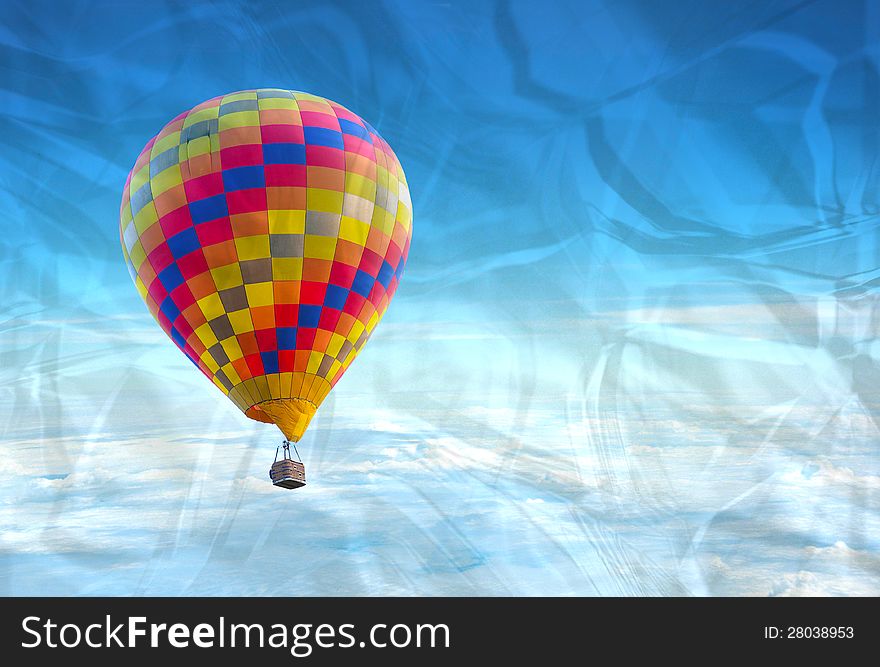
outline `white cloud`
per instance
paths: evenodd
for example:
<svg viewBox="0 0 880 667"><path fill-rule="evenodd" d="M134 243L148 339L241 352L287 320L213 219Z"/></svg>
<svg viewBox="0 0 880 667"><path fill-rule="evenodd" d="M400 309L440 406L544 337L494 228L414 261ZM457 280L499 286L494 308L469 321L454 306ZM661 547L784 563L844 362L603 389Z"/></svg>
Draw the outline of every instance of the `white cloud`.
<svg viewBox="0 0 880 667"><path fill-rule="evenodd" d="M376 422L394 424L395 431L339 430L344 411L302 448L311 484L297 492L278 491L265 478L274 448L264 444L266 428L220 412L214 432L187 430L127 438L69 436L54 445L64 456L43 456L50 438L19 438L5 442L9 484L0 489L0 549L6 558L47 557L70 592L106 592L111 571L131 572L131 583L117 582L117 591L159 593L272 593L265 565L278 559L306 563L301 588L312 592L385 590L398 593L485 592L627 593L658 592L789 594L809 587L811 581L783 576L808 570L830 591L844 590L843 581L827 581L825 571L876 582L877 566L869 546L856 556L819 532L831 519L812 510L811 497L824 509L845 502L864 475L836 459L815 457L811 479L802 474L802 464L790 467L791 477L772 473L792 458L765 443L737 446L704 441L706 428L737 429L741 422L720 426L709 410L693 421L657 409L640 422L623 414L579 419L541 405L535 410L535 426L514 438L480 425L512 414L489 406L472 406L465 414L477 424L449 422L448 432L417 413L383 408L364 411ZM733 559L723 550L751 544L776 524L814 536L813 547L777 551L770 564ZM694 557L710 550L719 554L704 572L707 583L690 574ZM19 575L13 590L26 595L46 583ZM97 434L120 432L115 411ZM566 420L590 435L566 438ZM525 584L516 577L531 571L543 581ZM872 527L871 510L864 508L865 531ZM650 559L651 578L644 578L644 559ZM856 544L850 534L838 533L846 545ZM732 524L728 513L749 517Z"/></svg>
<svg viewBox="0 0 880 667"><path fill-rule="evenodd" d="M830 485L835 485L863 491L875 491L880 490L880 476L868 474L859 474L848 467L835 464L826 457L821 457L816 460L808 463L796 470L792 470L781 475L781 479L787 483L799 486L811 486L820 487Z"/></svg>
<svg viewBox="0 0 880 667"><path fill-rule="evenodd" d="M804 548L808 555L815 555L834 558L841 558L848 559L860 555L861 552L852 549L843 541L839 540L832 545L824 547L808 546Z"/></svg>
<svg viewBox="0 0 880 667"><path fill-rule="evenodd" d="M818 597L841 596L876 596L880 590L876 581L864 577L829 574L803 570L793 573L787 573L772 583L767 594L771 597Z"/></svg>
<svg viewBox="0 0 880 667"><path fill-rule="evenodd" d="M828 568L839 571L843 570L850 571L861 570L867 578L880 577L880 553L851 548L844 540L839 540L831 545L822 547L809 545L804 549L807 557L824 564Z"/></svg>

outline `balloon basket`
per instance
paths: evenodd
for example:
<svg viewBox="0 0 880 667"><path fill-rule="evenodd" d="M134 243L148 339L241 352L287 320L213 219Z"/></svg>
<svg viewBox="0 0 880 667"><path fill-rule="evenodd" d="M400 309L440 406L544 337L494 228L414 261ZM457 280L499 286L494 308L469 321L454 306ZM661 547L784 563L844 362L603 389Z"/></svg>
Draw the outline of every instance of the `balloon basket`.
<svg viewBox="0 0 880 667"><path fill-rule="evenodd" d="M283 457L278 461L278 450L276 450L276 458L271 467L269 473L270 479L275 486L288 489L295 489L306 485L305 470L304 464L300 461L293 460L290 455L289 444L286 440L283 446Z"/></svg>
<svg viewBox="0 0 880 667"><path fill-rule="evenodd" d="M288 489L294 489L306 485L304 464L288 459L284 459L274 463L270 469L270 478L273 485Z"/></svg>

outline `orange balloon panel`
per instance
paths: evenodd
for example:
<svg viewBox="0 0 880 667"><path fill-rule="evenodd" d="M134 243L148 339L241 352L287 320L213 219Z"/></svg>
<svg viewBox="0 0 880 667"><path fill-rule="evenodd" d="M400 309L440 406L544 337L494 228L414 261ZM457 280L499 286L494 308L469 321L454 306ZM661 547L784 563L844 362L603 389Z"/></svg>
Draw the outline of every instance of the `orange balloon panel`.
<svg viewBox="0 0 880 667"><path fill-rule="evenodd" d="M120 228L123 252L138 291L164 331L194 364L252 419L276 423L290 440L299 440L317 408L360 351L387 308L403 272L411 238L411 201L403 170L393 151L368 123L340 105L307 93L263 88L210 99L171 121L143 149L128 177L122 197Z"/></svg>

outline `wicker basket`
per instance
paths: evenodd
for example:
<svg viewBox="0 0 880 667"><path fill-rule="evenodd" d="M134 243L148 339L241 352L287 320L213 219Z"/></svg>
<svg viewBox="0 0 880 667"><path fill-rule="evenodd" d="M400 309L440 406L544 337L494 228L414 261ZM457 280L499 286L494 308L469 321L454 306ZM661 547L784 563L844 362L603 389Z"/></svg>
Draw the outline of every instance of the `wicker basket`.
<svg viewBox="0 0 880 667"><path fill-rule="evenodd" d="M270 478L273 484L280 487L290 489L298 488L304 486L306 482L304 464L300 462L285 458L277 461L271 466L269 473Z"/></svg>

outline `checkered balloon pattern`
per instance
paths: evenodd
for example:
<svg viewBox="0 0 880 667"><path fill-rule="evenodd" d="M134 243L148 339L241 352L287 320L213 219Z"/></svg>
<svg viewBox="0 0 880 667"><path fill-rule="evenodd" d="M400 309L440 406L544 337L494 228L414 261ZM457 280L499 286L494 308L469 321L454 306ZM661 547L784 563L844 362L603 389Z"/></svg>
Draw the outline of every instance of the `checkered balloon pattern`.
<svg viewBox="0 0 880 667"><path fill-rule="evenodd" d="M173 119L144 147L128 177L121 204L120 229L124 256L138 291L164 331L184 354L250 418L278 424L290 439L299 440L312 415L361 350L385 312L401 278L410 244L412 226L411 201L403 170L393 151L369 124L342 106L317 96L294 91L264 89L233 93L207 101Z"/></svg>

